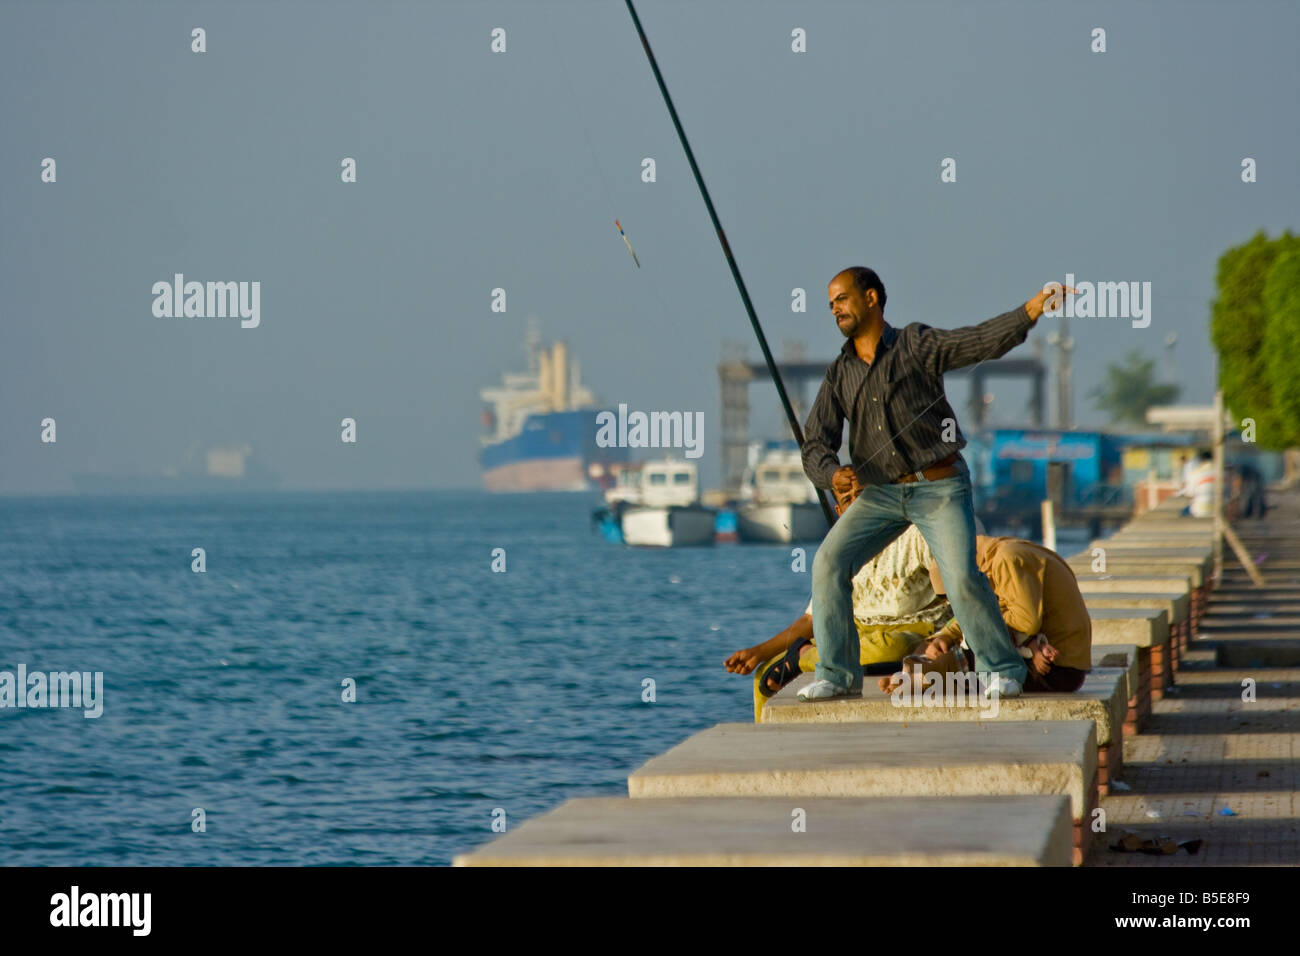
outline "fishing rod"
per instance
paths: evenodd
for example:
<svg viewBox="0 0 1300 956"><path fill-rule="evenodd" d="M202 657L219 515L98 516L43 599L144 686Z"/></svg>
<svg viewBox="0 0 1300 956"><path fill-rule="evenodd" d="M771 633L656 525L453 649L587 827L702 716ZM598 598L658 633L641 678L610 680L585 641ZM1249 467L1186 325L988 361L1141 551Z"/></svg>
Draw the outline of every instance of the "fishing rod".
<svg viewBox="0 0 1300 956"><path fill-rule="evenodd" d="M761 350L797 443L802 452L804 437L736 262L671 98L632 1L624 0L629 11L682 145L742 299ZM819 488L817 497L829 526L835 524L835 516Z"/></svg>

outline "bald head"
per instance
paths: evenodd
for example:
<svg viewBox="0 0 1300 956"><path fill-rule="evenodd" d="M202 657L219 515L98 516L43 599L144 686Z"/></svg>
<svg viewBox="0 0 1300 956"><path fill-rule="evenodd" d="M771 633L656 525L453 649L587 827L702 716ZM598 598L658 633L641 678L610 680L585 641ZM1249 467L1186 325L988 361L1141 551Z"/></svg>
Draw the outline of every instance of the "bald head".
<svg viewBox="0 0 1300 956"><path fill-rule="evenodd" d="M875 290L879 307L883 311L887 302L887 295L882 281L877 273L868 267L860 266L853 266L843 270L834 277L836 280L845 279L851 281L858 290L865 294L869 290Z"/></svg>

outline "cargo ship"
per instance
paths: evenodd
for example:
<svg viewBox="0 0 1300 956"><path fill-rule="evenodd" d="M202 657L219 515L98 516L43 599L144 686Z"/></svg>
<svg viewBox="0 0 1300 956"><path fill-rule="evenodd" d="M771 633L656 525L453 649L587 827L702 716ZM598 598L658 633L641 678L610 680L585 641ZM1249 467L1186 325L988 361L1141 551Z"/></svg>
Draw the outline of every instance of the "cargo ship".
<svg viewBox="0 0 1300 956"><path fill-rule="evenodd" d="M544 348L540 343L535 326L530 325L526 339L529 371L504 373L502 385L481 390L483 406L480 460L485 488L492 492L585 491L608 488L614 478L610 466L628 460L627 448L598 447L596 417L601 410L593 393L580 382L579 365L562 341Z"/></svg>

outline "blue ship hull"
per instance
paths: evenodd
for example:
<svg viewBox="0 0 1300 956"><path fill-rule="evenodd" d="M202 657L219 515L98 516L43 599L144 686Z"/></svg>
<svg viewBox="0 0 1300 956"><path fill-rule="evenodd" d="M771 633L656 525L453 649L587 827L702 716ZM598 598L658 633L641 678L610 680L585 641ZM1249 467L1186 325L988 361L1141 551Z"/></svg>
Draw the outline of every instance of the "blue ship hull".
<svg viewBox="0 0 1300 956"><path fill-rule="evenodd" d="M589 470L594 463L602 466L628 460L627 448L601 448L596 443L598 409L582 410L529 415L520 434L508 440L483 447L480 456L485 487L492 491L580 491L598 487Z"/></svg>

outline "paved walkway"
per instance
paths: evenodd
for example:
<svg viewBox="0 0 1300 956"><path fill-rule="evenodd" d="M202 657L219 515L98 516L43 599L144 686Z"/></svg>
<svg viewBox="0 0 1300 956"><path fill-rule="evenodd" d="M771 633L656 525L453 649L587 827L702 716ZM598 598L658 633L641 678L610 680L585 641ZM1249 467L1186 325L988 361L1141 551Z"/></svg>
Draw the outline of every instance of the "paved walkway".
<svg viewBox="0 0 1300 956"><path fill-rule="evenodd" d="M1234 526L1266 577L1267 587L1256 589L1225 542L1223 580L1210 597L1202 628L1177 675L1177 687L1154 706L1152 717L1141 734L1125 739L1124 780L1133 790L1102 798L1108 833L1098 836L1090 866L1300 865L1300 661L1300 492L1270 492L1271 510L1266 520L1241 520ZM1107 850L1117 830L1204 841L1199 853L1161 856ZM1243 701L1246 679L1254 680L1255 701Z"/></svg>

